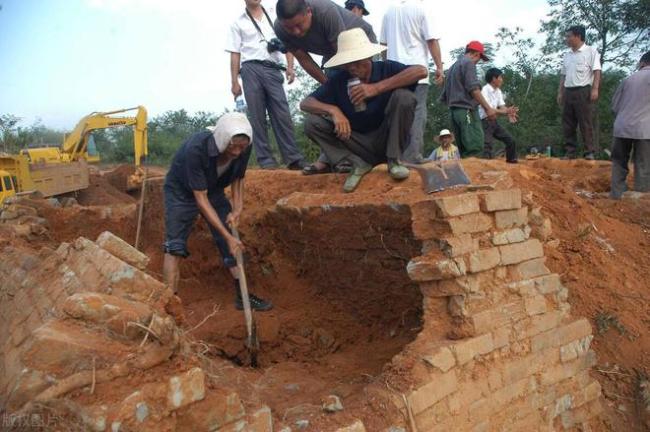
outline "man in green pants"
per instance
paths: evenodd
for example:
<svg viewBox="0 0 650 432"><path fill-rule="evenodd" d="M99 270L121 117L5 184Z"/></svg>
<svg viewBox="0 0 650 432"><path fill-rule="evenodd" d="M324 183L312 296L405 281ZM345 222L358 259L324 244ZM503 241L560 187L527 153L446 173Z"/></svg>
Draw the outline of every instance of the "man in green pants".
<svg viewBox="0 0 650 432"><path fill-rule="evenodd" d="M472 41L466 47L465 54L458 59L449 69L442 94L440 100L448 105L450 112L451 126L458 143L462 157L477 156L481 154L484 140L484 135L480 118L478 112L478 105L482 106L488 119L495 120L497 114L495 109L490 106L481 93L481 85L477 76L476 64L481 60L488 61L483 44L477 41Z"/></svg>

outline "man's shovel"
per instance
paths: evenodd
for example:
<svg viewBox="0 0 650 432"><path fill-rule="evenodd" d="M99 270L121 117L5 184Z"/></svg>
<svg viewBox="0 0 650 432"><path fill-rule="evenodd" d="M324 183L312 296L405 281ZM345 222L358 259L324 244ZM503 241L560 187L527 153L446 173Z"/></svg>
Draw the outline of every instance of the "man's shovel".
<svg viewBox="0 0 650 432"><path fill-rule="evenodd" d="M246 277L244 269L244 263L242 251L240 249L236 255L237 266L238 268L241 294L244 312L247 331L247 339L245 345L250 355L251 367L258 367L257 356L259 349L259 340L257 336L257 328L250 305L250 301L249 296ZM238 230L233 227L232 230L233 235L239 242L240 240Z"/></svg>
<svg viewBox="0 0 650 432"><path fill-rule="evenodd" d="M459 186L472 184L459 161L452 161L436 162L432 161L421 164L414 164L402 162L404 166L417 171L421 178L424 191L428 194Z"/></svg>

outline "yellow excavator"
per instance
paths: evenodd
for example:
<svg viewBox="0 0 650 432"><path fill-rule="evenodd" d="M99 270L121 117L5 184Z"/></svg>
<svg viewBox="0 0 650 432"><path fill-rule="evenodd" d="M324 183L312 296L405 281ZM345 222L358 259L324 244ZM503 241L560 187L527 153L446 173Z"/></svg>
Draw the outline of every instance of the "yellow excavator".
<svg viewBox="0 0 650 432"><path fill-rule="evenodd" d="M148 154L147 131L147 110L142 106L105 112L94 112L82 118L71 133L66 136L61 147L43 147L22 149L18 155L0 155L0 177L4 183L6 176L12 180L13 192L6 191L3 185L0 195L0 204L10 195L38 191L45 197L53 196L84 189L89 186L89 173L87 163L99 161L99 156L88 151L92 143L92 132L99 129L128 126L134 126L134 152L135 172L128 180L127 189L135 189L141 182L145 172L141 166ZM115 115L134 111L136 112L134 116L125 116Z"/></svg>

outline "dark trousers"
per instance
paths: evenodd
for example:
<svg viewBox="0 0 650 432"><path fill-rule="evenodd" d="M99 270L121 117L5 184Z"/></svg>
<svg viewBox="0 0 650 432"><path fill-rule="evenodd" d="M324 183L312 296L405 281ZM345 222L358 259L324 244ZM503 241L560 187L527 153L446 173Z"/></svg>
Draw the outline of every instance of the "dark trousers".
<svg viewBox="0 0 650 432"><path fill-rule="evenodd" d="M417 163L423 159L424 135L427 118L427 101L429 86L428 84L417 84L415 92L417 103L413 122L410 133L409 144L403 154L403 160L408 162Z"/></svg>
<svg viewBox="0 0 650 432"><path fill-rule="evenodd" d="M165 226L165 238L163 249L165 253L185 258L189 256L187 245L188 238L200 212L195 199L186 195L181 186L167 179L164 186ZM207 192L210 203L217 213L224 227L229 230L226 221L233 208L222 190ZM231 253L227 243L223 237L212 225L208 223L214 242L221 254L225 267L236 267L236 261Z"/></svg>
<svg viewBox="0 0 650 432"><path fill-rule="evenodd" d="M610 197L618 200L627 189L626 179L629 172L628 166L631 154L633 153L634 175L634 190L640 192L650 192L650 139L639 139L619 138L615 137L613 142L611 158L612 162L611 185Z"/></svg>
<svg viewBox="0 0 650 432"><path fill-rule="evenodd" d="M578 150L577 129L579 127L584 144L584 151L593 153L597 152L597 147L594 143L593 136L593 113L594 105L591 101L591 86L587 86L576 88L564 88L562 121L566 155L575 156Z"/></svg>
<svg viewBox="0 0 650 432"><path fill-rule="evenodd" d="M483 156L489 159L493 158L493 145L495 140L501 141L505 144L506 154L506 160L511 162L517 160L516 144L513 138L506 129L501 126L496 120L490 120L486 118L482 120L482 125L484 133L484 141Z"/></svg>
<svg viewBox="0 0 650 432"><path fill-rule="evenodd" d="M273 156L268 136L267 111L269 115L273 130L284 164L289 164L304 159L295 142L293 125L285 92L283 86L284 78L281 71L276 68L268 66L255 62L243 62L240 72L248 110L248 115L253 131L253 144L258 164L262 167L270 167L277 166L277 162Z"/></svg>
<svg viewBox="0 0 650 432"><path fill-rule="evenodd" d="M305 134L318 145L331 163L335 165L344 159L349 160L356 166L370 165L374 166L385 162L389 159L400 159L402 154L408 143L409 132L413 121L416 105L416 98L413 92L405 89L394 90L385 109L385 116L379 128L366 133L357 132L353 130L349 139L341 140L336 135L333 122L329 119L319 115L308 114L305 120Z"/></svg>

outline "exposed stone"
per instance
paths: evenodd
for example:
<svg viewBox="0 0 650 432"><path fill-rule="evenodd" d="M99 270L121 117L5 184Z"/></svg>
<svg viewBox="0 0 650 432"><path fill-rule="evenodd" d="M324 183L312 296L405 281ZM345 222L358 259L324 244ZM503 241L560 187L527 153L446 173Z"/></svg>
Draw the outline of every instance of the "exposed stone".
<svg viewBox="0 0 650 432"><path fill-rule="evenodd" d="M332 413L344 410L343 409L343 406L339 397L335 395L329 395L323 399L322 404L322 409L327 412Z"/></svg>
<svg viewBox="0 0 650 432"><path fill-rule="evenodd" d="M141 270L145 270L149 262L149 257L144 254L133 247L126 242L109 231L104 231L97 239L96 244L118 258L132 265Z"/></svg>
<svg viewBox="0 0 650 432"><path fill-rule="evenodd" d="M205 374L201 368L194 368L181 375L169 378L169 388L167 396L167 407L171 410L177 409L197 401L202 400L205 396Z"/></svg>
<svg viewBox="0 0 650 432"><path fill-rule="evenodd" d="M366 432L364 425L360 420L356 420L355 422L350 425L342 428L336 429L336 431L334 432Z"/></svg>
<svg viewBox="0 0 650 432"><path fill-rule="evenodd" d="M179 422L185 425L190 430L218 430L219 428L242 419L245 415L244 407L238 394L234 392L230 392L220 389L212 389L203 400L194 403L188 406L179 417Z"/></svg>

